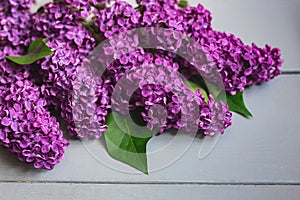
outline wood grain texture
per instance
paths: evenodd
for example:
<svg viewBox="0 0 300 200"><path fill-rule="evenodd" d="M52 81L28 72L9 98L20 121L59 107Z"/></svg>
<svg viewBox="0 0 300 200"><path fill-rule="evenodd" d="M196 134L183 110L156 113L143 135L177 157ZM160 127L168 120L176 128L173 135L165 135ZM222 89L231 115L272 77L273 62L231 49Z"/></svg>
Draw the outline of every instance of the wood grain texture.
<svg viewBox="0 0 300 200"><path fill-rule="evenodd" d="M299 146L300 140L300 136L299 132L300 126L300 94L299 90L300 80L300 75L283 75L278 78L262 86L256 86L245 91L245 95L246 103L255 117L249 120L236 115L234 116L232 125L221 138L217 145L209 156L202 160L198 160L198 153L201 145L202 139L196 138L194 142L191 146L180 158L177 162L161 170L151 173L147 176L140 173L136 174L123 173L109 168L93 158L86 150L83 146L80 141L70 141L71 143L62 162L52 171L48 171L32 169L30 166L19 162L8 152L2 149L0 152L0 180L28 180L61 181L72 181L105 182L122 181L161 182L184 181L211 183L211 182L234 183L300 183L300 150ZM169 134L156 137L155 141L151 141L148 148L154 149L162 143L167 142L170 138ZM99 141L100 153L106 152L104 145ZM124 169L130 168L124 165Z"/></svg>
<svg viewBox="0 0 300 200"><path fill-rule="evenodd" d="M198 199L221 200L227 199L234 200L248 200L261 199L265 200L269 199L276 200L298 200L300 196L299 186L241 186L207 185L133 185L106 185L68 184L34 184L20 183L16 184L6 183L0 183L0 199L11 200L19 199L28 200L38 200L42 199L47 200L63 200L67 199L78 200L107 200L142 199L147 200L186 199Z"/></svg>

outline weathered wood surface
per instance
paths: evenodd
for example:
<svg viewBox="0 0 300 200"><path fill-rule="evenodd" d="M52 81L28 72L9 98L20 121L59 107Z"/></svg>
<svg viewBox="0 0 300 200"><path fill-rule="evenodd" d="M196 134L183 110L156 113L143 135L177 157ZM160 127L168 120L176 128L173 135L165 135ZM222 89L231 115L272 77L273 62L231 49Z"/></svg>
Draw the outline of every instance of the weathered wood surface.
<svg viewBox="0 0 300 200"><path fill-rule="evenodd" d="M11 200L17 199L30 200L38 200L43 199L48 200L64 200L68 199L77 200L108 200L141 199L148 200L187 199L223 200L225 199L250 200L259 199L266 200L270 199L275 200L281 200L285 199L292 200L298 200L300 195L300 189L296 186L253 186L211 185L138 185L134 184L126 185L120 185L116 184L112 185L106 185L96 184L92 185L88 184L48 184L34 184L22 183L18 184L4 183L0 183L0 187L1 191L0 195L0 199Z"/></svg>

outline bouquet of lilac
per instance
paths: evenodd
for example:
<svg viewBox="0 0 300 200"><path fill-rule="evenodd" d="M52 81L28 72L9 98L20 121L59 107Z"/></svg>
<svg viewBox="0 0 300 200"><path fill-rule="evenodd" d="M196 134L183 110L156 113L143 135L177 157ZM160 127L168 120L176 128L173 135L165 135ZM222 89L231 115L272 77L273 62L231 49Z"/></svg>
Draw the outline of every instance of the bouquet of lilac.
<svg viewBox="0 0 300 200"><path fill-rule="evenodd" d="M0 144L16 155L19 160L33 164L35 168L52 169L63 158L65 148L70 144L64 139L57 117L61 118L65 124L68 134L75 138L97 139L104 135L108 151L112 157L147 173L146 145L151 137L171 129L182 130L188 134L192 132L209 136L224 132L231 124L232 111L247 117L253 117L244 104L243 91L247 87L269 81L281 73L280 68L283 61L280 57L280 50L266 45L263 49L254 44L248 46L232 34L215 31L211 25L212 14L200 4L196 7L189 7L185 1L169 0L138 0L136 8L126 2L117 0L110 2L103 0L56 0L43 6L35 13L31 13L29 9L34 0L2 0L0 6Z"/></svg>

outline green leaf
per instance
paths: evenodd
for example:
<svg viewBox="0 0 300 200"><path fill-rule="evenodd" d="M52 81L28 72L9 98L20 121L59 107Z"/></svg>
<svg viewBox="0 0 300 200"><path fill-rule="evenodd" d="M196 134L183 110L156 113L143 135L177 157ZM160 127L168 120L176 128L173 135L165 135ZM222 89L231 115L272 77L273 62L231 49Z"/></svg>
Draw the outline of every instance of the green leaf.
<svg viewBox="0 0 300 200"><path fill-rule="evenodd" d="M229 110L235 112L244 116L245 117L250 118L248 117L253 117L249 110L247 108L244 102L243 93L244 92L240 92L235 95L228 95L227 93L227 103L229 107Z"/></svg>
<svg viewBox="0 0 300 200"><path fill-rule="evenodd" d="M225 96L226 96L224 91L215 84L213 83L211 83L207 81L205 83L208 89L209 94L211 94L215 99L215 100L219 99L221 100L225 100Z"/></svg>
<svg viewBox="0 0 300 200"><path fill-rule="evenodd" d="M182 8L186 8L188 5L188 4L187 0L181 0L178 2L178 6Z"/></svg>
<svg viewBox="0 0 300 200"><path fill-rule="evenodd" d="M132 121L127 118L116 113L110 113L107 117L107 121L108 129L104 132L108 152L112 157L133 167L141 171L146 174L148 174L147 158L146 151L146 146L149 139L153 136L153 132L149 131L144 127L143 129L143 133L141 133L141 128L140 130L136 128ZM135 137L138 133L142 137ZM122 129L118 126L122 126Z"/></svg>
<svg viewBox="0 0 300 200"><path fill-rule="evenodd" d="M18 64L22 65L31 64L37 61L38 60L43 58L49 55L53 54L53 53L49 47L48 47L43 39L39 39L34 41L29 45L29 46L27 54L22 56L6 56L6 58Z"/></svg>
<svg viewBox="0 0 300 200"><path fill-rule="evenodd" d="M185 83L194 93L197 89L199 89L201 94L203 94L205 101L206 102L210 101L209 100L207 92L201 87L197 84L191 81L186 80Z"/></svg>

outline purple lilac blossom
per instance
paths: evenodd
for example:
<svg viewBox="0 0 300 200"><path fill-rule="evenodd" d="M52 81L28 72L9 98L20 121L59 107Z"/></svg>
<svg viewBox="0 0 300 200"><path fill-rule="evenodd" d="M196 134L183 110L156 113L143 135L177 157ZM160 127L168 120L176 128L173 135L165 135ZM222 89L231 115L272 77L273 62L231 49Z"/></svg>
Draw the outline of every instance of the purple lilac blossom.
<svg viewBox="0 0 300 200"><path fill-rule="evenodd" d="M29 5L35 1L29 0L5 0L0 2L0 47L1 45L0 52L0 59L1 59L8 55L13 56L21 55L26 53L27 47L31 41L32 25L31 14L29 10Z"/></svg>
<svg viewBox="0 0 300 200"><path fill-rule="evenodd" d="M94 47L95 45L95 41L89 32L85 29L81 23L80 15L78 11L74 11L63 2L57 2L55 3L50 3L44 6L44 11L42 14L38 13L34 15L35 29L38 34L48 39L47 45L55 52L54 54L45 58L41 63L41 67L40 74L42 75L43 93L49 105L54 105L61 113L62 118L68 123L67 128L71 136L77 136L80 134L75 127L72 111L72 100L73 82L76 78L80 66L83 60ZM82 111L84 113L84 107ZM105 124L99 124L102 126Z"/></svg>
<svg viewBox="0 0 300 200"><path fill-rule="evenodd" d="M154 0L156 1L151 0L148 0L139 2L139 9L141 13L142 16L141 23L142 26L151 26L164 25L170 28L174 28L177 30L183 30L185 29L185 25L183 13L183 9L182 9L178 6L176 1L170 1Z"/></svg>
<svg viewBox="0 0 300 200"><path fill-rule="evenodd" d="M209 75L213 65L217 65L219 71L224 81L225 89L231 94L241 91L246 87L255 84L260 84L273 78L279 74L281 62L279 49L273 49L268 45L264 48L260 48L253 44L249 46L243 44L241 40L230 34L223 33L212 30L211 23L212 18L210 12L201 5L193 7L180 8L175 0L145 0L137 1L139 7L135 10L128 2L116 1L112 6L104 8L98 7L95 12L95 24L106 38L112 38L113 34L123 33L134 28L149 26L165 27L180 32L197 41L193 46L186 46L181 36L170 36L168 32L163 38L155 38L163 42L167 39L169 47L161 50L176 50L182 47L187 48L186 54L192 56L190 64L172 54L162 58L152 58L158 55L145 52L142 48L129 55L124 55L122 50L132 46L134 50L142 38L135 38L122 44L124 38L120 38L116 41L111 41L110 46L105 47L105 53L114 52L117 56L115 62L107 67L104 80L99 81L95 91L91 93L86 91L89 96L85 97L94 99L92 102L97 104L97 122L102 128L100 132L95 132L95 137L99 137L106 127L105 118L109 110L110 95L112 86L116 84L127 71L146 63L150 64L163 62L165 66L169 63L179 71L193 76L196 71L192 67ZM47 101L47 105L52 105L61 110L61 115L68 124L69 134L84 137L91 137L83 133L78 133L75 126L75 121L81 121L80 113L87 111L79 106L73 109L72 96L76 97L80 95L72 93L73 83L77 76L80 64L87 55L95 46L95 41L92 36L83 26L81 17L87 17L91 10L91 6L106 3L102 1L95 1L67 0L68 5L64 2L49 3L44 8L43 13L35 13L32 20L28 11L20 17L17 11L28 10L30 1L11 0L0 3L0 9L11 8L11 12L5 13L0 24L0 44L4 46L3 51L0 51L0 57L12 53L16 55L23 54L32 37L44 37L48 39L47 45L56 53L41 62L42 85L41 90ZM215 115L208 111L215 106L227 113L223 116L225 123L214 130L222 130L230 124L231 119L226 110L226 104L216 104L211 96L205 112L208 116ZM149 84L140 88L135 95L139 95L141 99L133 97L138 104L146 106L145 102L150 102L143 97L148 93L144 91L153 90L159 93L164 90L160 85ZM193 51L201 49L207 56L194 55ZM178 103L175 97L168 97L171 105ZM29 36L31 23L35 25L33 35ZM174 117L173 123L178 128L184 124L178 125L178 118ZM21 20L21 26L17 27L15 18ZM76 99L75 103L83 102L87 99ZM13 31L19 28L19 34L7 31ZM200 129L204 129L206 123L202 122ZM77 8L79 10L73 10L70 6ZM6 45L15 43L19 45ZM144 113L145 120L148 119ZM75 115L72 111L76 110Z"/></svg>
<svg viewBox="0 0 300 200"><path fill-rule="evenodd" d="M182 128L186 131L191 131L195 126L208 135L212 135L218 132L224 133L224 129L231 125L231 115L226 104L222 102L217 104L211 95L208 103L204 102L204 97L198 90L195 94L188 89L180 78L178 78L177 72L179 68L178 64L173 62L172 58L159 54L154 54L147 52L136 51L129 54L127 58L121 57L126 61L118 61L111 64L108 69L106 76L111 82L117 85L113 91L116 95L117 99L112 99L112 105L116 111L124 114L127 108L134 110L138 108L143 108L141 114L149 129L155 127L159 127L161 133L165 130L171 128ZM162 113L157 113L151 107L158 104L166 109L167 119L155 118L155 116L159 117ZM169 88L177 88L176 92L181 95L181 97L171 92ZM193 113L195 106L199 107L200 113ZM126 98L122 98L122 89L126 88L125 94ZM130 98L130 102L123 99ZM125 76L125 81L123 84L124 76ZM129 72L133 70L134 73ZM119 82L122 77L121 83Z"/></svg>
<svg viewBox="0 0 300 200"><path fill-rule="evenodd" d="M142 14L142 18L141 22L142 26L156 26L158 25L176 30L188 35L188 38L193 39L200 43L208 58L214 62L223 78L226 91L232 94L245 90L243 89L254 84L260 84L274 78L280 74L281 65L283 61L280 57L280 50L277 48L272 48L268 45L264 48L260 48L253 44L251 46L245 45L242 41L231 34L224 33L213 30L211 24L212 17L211 13L200 4L196 7L192 7L188 6L184 9L177 6L177 1L153 0L147 0L143 1L136 1L140 6L140 10Z"/></svg>
<svg viewBox="0 0 300 200"><path fill-rule="evenodd" d="M131 104L123 99L111 102L117 105L117 111L124 114L122 110L127 108L134 109L138 106L143 108L144 112L141 113L149 128L155 126L160 126L160 132L170 128L183 128L187 131L194 129L192 123L199 122L199 129L208 135L212 135L218 132L224 132L224 128L228 127L231 123L231 115L225 103L217 104L211 96L209 103L205 106L206 119L203 112L200 123L199 119L185 118L180 118L180 104L187 104L187 102L179 102L176 96L169 94L169 92L164 92L161 86L167 84L156 85L152 83L145 86L145 91L142 87L133 95ZM126 80L132 80L127 74L131 69L143 70L145 64L154 64L159 66L163 66L176 71L180 70L180 65L174 61L173 57L170 53L165 56L163 51L157 50L155 55L138 46L143 40L150 41L164 47L161 43L157 42L155 37L159 36L170 36L169 29L156 29L149 28L143 30L143 34L139 34L139 31L128 34L120 34L110 38L109 42L104 45L104 54L115 59L113 63L109 64L104 61L104 65L107 65L105 74L105 80L108 80L113 85L119 84L120 79L124 76L127 77ZM203 51L198 43L188 46L189 43L185 40L185 45L181 45L186 49L178 49L185 53L185 57L192 61L192 64L197 65L199 71L210 75L214 66L206 67L209 63L204 54L198 53ZM167 114L168 120L163 123L160 119L149 119L146 113L152 112L151 107L156 104L163 104L166 109L170 109ZM168 37L171 42L166 44L168 48L178 39L184 39L181 37L177 38L177 33L174 37ZM126 94L130 90L130 86L137 86L133 83L120 85L127 90ZM179 91L188 91L188 89L182 85L184 83L179 81L177 88L182 83ZM147 90L153 90L158 92L152 92L153 96L143 96ZM209 109L218 109L218 111L223 112L219 114L220 118L214 116L217 114ZM176 82L176 77L174 76L167 82ZM152 124L152 122L160 122L163 124ZM192 100L193 98L187 95L187 99ZM150 69L145 67L145 73ZM158 93L163 96L155 96ZM161 76L157 74L157 77L162 77ZM150 115L155 115L155 112ZM203 103L200 102L198 106ZM162 99L168 99L168 101ZM198 57L192 56L197 55ZM144 76L139 77L143 78Z"/></svg>
<svg viewBox="0 0 300 200"><path fill-rule="evenodd" d="M247 85L247 80L240 72L241 64L234 64L236 58L231 59L232 54L240 55L240 48L244 47L240 40L235 38L231 35L219 33L211 29L211 13L199 5L196 8L188 7L184 9L180 8L175 1L142 1L139 8L141 14L129 4L121 1L116 1L111 7L98 10L95 23L106 38L111 38L114 34L126 32L131 29L141 26L162 25L187 34L198 41L201 46L202 51L206 53L209 61L214 61L217 66L224 80L225 88L229 93L233 94L237 91L242 91L244 88L254 82L252 77L260 77L261 81L267 79L261 75L251 75L252 79ZM127 65L128 59L127 55L122 55L122 46L127 46L127 44L123 44L119 41L111 43L112 47L118 50L117 56L118 60L114 64L109 66L108 71L109 75L113 77L111 82L116 83L123 75L127 70L131 69L132 65ZM70 48L69 54L67 50L62 50L59 55L51 61L66 65L77 57ZM80 45L84 38L80 31L73 27L77 31L70 31L65 34L67 40L74 40L76 45ZM205 61L194 58L197 63L192 63L199 70L210 72L210 64L203 65L201 62ZM59 79L63 79L62 83L66 84L61 88L66 91L64 88L71 88L72 86L68 85L68 80L63 73L59 73ZM73 124L71 112L62 112L63 117L67 120L69 124ZM70 98L65 103L61 103L62 110L70 110ZM69 96L68 91L66 95L57 94L58 99L62 99ZM41 66L45 69L50 66L48 62ZM266 73L261 67L255 71L260 71L261 74ZM153 21L149 24L145 16L152 16L147 18ZM68 68L68 72L74 75L74 71ZM65 39L63 39L57 43L64 44ZM182 44L176 43L175 50ZM263 66L267 69L267 60ZM227 51L226 45L232 46ZM50 76L50 83L55 76ZM49 41L49 46L55 46L59 44L52 45ZM125 70L120 65L125 65ZM58 80L59 86L63 85ZM54 94L55 88L51 88ZM70 125L70 129L75 126ZM63 16L69 16L64 13ZM235 52L231 52L234 48ZM161 14L157 15L158 11ZM143 50L140 51L143 55ZM248 73L252 70L247 70ZM232 75L233 71L236 74ZM58 6L63 7L63 5Z"/></svg>
<svg viewBox="0 0 300 200"><path fill-rule="evenodd" d="M243 91L246 87L256 84L260 84L272 79L281 73L280 69L283 61L280 57L280 50L277 48L272 48L268 45L264 48L260 48L253 44L250 46L246 45L238 38L231 34L210 30L201 32L198 38L193 38L200 43L204 52L215 62L220 74L222 75L226 91L233 95L237 92Z"/></svg>
<svg viewBox="0 0 300 200"><path fill-rule="evenodd" d="M28 9L30 5L33 1L1 1L0 8L6 10L6 12L0 12L1 17L0 28L0 45L1 45L0 56L0 144L16 155L19 160L31 163L37 168L53 169L54 165L60 162L64 154L64 149L69 145L63 137L58 123L54 117L52 117L46 107L46 101L42 96L40 88L34 84L35 80L31 76L30 66L19 66L4 60L4 56L9 55L23 55L27 50L29 44L34 38L32 31L32 24L31 15Z"/></svg>
<svg viewBox="0 0 300 200"><path fill-rule="evenodd" d="M147 26L151 27L155 26L159 26L172 29L185 33L192 30L196 35L199 30L206 29L211 29L211 22L212 18L211 13L207 10L200 4L196 7L191 7L189 6L184 9L178 6L178 2L174 0L145 0L136 2L139 4L139 9L141 13L141 26Z"/></svg>
<svg viewBox="0 0 300 200"><path fill-rule="evenodd" d="M104 5L110 2L107 0L66 0L66 4L67 3L73 7L79 10L80 11L80 15L84 18L88 18L90 15L92 11L92 7L95 6L106 6Z"/></svg>
<svg viewBox="0 0 300 200"><path fill-rule="evenodd" d="M69 108L72 112L72 126L78 134L79 137L86 138L100 138L103 132L108 128L105 122L106 117L111 107L110 104L109 90L111 86L108 82L101 79L95 80L95 73L89 68L85 66L87 63L82 67L80 67L77 78L73 83L72 104Z"/></svg>
<svg viewBox="0 0 300 200"><path fill-rule="evenodd" d="M181 128L187 132L198 130L202 130L205 135L213 135L219 132L223 133L225 128L227 128L231 123L231 115L226 104L222 102L218 103L215 102L213 97L211 95L208 103L204 102L204 97L198 90L194 93L189 89L188 89L178 73L178 65L174 63L167 57L162 56L159 54L149 55L148 58L142 66L133 67L130 71L125 74L125 79L122 79L120 84L119 82L114 90L118 94L114 95L119 98L112 98L112 105L114 109L121 113L128 107L133 110L139 107L143 110L141 114L149 129L153 129L153 127L159 127L161 133L170 128ZM124 98L126 99L130 98L130 104L122 99L124 99L122 95L128 95L132 93L131 91L135 91L131 97ZM162 105L157 109L153 109L151 108L156 105ZM126 88L126 92L122 94L122 88ZM162 117L166 114L166 120ZM198 111L195 107L199 107Z"/></svg>
<svg viewBox="0 0 300 200"><path fill-rule="evenodd" d="M60 162L64 154L64 149L68 146L68 142L63 138L63 134L59 127L59 124L46 108L46 100L42 98L41 89L35 85L30 79L30 66L18 66L2 60L0 63L0 106L0 144L16 155L19 160L33 164L35 168L53 169L54 165Z"/></svg>
<svg viewBox="0 0 300 200"><path fill-rule="evenodd" d="M129 3L122 1L117 1L110 7L99 10L95 13L95 24L104 35L107 38L109 38L115 34L121 33L128 30L138 27L140 18L140 13L135 9Z"/></svg>
<svg viewBox="0 0 300 200"><path fill-rule="evenodd" d="M18 9L22 9L22 10L24 9L29 10L29 9L31 5L31 4L35 3L35 0L5 0L0 2L0 8L11 8L13 10Z"/></svg>

